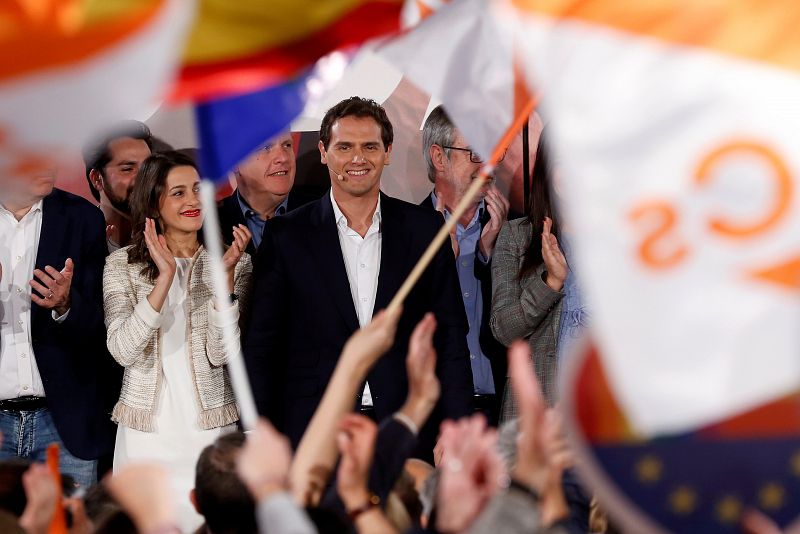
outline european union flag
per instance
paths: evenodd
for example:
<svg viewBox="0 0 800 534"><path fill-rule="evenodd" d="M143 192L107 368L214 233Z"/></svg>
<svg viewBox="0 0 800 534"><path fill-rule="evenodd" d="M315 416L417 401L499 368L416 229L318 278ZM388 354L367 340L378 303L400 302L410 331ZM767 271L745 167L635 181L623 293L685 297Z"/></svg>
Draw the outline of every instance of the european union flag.
<svg viewBox="0 0 800 534"><path fill-rule="evenodd" d="M613 517L630 528L693 533L740 533L743 514L750 509L758 510L784 528L797 521L800 516L800 393L783 397L730 418L678 435L646 438L636 434L619 406L606 378L601 360L593 347L575 360L577 371L563 397L568 413L572 416L584 456L584 472L602 507L607 508Z"/></svg>

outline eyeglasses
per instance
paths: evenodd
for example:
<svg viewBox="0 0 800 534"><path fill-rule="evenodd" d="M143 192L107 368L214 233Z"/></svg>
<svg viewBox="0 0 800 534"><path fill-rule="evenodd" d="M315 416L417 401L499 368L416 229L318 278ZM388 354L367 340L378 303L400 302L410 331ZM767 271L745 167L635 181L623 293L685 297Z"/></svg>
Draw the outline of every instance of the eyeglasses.
<svg viewBox="0 0 800 534"><path fill-rule="evenodd" d="M475 163L483 163L484 161L479 154L478 154L471 149L467 148L450 146L446 146L442 145L442 148L454 150L465 151L469 153L470 162ZM504 151L498 160L498 163L503 161L505 157L507 151Z"/></svg>

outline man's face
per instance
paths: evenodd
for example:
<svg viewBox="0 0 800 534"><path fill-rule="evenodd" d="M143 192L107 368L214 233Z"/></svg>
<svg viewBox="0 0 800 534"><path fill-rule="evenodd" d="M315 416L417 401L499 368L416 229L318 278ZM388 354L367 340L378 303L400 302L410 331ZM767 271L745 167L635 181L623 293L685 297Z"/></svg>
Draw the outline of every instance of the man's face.
<svg viewBox="0 0 800 534"><path fill-rule="evenodd" d="M261 149L254 153L239 166L236 175L237 183L239 187L249 192L270 193L277 196L287 195L293 187L296 171L295 156L292 137L288 133L278 137Z"/></svg>
<svg viewBox="0 0 800 534"><path fill-rule="evenodd" d="M359 197L377 193L380 187L380 179L384 166L388 164L392 146L384 147L382 140L380 126L373 118L346 116L335 121L332 126L330 142L327 151L321 141L319 147L322 163L328 165L333 191L353 197Z"/></svg>
<svg viewBox="0 0 800 534"><path fill-rule="evenodd" d="M130 213L129 199L140 165L152 153L144 140L127 137L123 137L110 141L109 148L111 159L106 166L102 175L96 175L93 181L96 188L99 184L107 199L114 208L124 213Z"/></svg>
<svg viewBox="0 0 800 534"><path fill-rule="evenodd" d="M476 163L471 161L469 152L465 150L457 150L451 149L449 156L444 158L444 179L448 181L455 196L455 202L459 202L461 198L465 195L473 180L477 179L482 163ZM468 149L469 145L460 133L456 132L452 147ZM485 186L475 198L475 203L478 203L484 196L489 186L488 181Z"/></svg>
<svg viewBox="0 0 800 534"><path fill-rule="evenodd" d="M43 161L31 161L29 168L21 170L20 174L6 175L0 177L0 204L5 199L25 203L34 203L50 194L54 187L57 173L57 169L52 163Z"/></svg>

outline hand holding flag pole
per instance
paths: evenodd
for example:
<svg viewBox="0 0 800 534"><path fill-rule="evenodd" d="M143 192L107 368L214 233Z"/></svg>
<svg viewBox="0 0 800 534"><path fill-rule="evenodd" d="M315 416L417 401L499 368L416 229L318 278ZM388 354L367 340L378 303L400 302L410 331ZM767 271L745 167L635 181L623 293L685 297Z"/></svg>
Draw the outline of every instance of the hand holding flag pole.
<svg viewBox="0 0 800 534"><path fill-rule="evenodd" d="M391 312L401 305L433 258L445 240L449 238L450 233L461 216L471 203L478 192L487 182L487 178L494 170L496 165L517 133L528 120L536 105L538 99L534 96L528 100L503 136L496 145L489 161L482 167L478 176L471 184L461 201L456 207L450 217L436 235L394 297L387 308Z"/></svg>
<svg viewBox="0 0 800 534"><path fill-rule="evenodd" d="M226 272L223 259L219 221L217 212L215 208L215 186L212 180L203 179L200 186L201 204L206 207L203 227L205 246L210 257L212 280L217 306L221 312L230 308L232 304L229 295ZM228 358L227 365L233 388L239 408L241 422L244 430L252 430L256 423L258 416L242 354L240 342L235 338L234 325L226 323L222 330L224 347Z"/></svg>

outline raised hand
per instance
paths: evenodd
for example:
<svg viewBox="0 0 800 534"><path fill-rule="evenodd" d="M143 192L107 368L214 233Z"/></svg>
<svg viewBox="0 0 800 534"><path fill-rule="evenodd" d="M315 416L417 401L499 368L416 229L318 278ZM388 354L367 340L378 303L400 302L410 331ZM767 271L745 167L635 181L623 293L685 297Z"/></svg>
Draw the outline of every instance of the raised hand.
<svg viewBox="0 0 800 534"><path fill-rule="evenodd" d="M70 309L70 291L74 270L74 262L68 257L61 272L51 266L45 266L44 271L37 269L33 270L34 278L29 283L35 292L31 292L31 300L41 307L54 310L58 315L62 315Z"/></svg>
<svg viewBox="0 0 800 534"><path fill-rule="evenodd" d="M156 230L155 223L152 219L146 218L145 223L144 236L146 245L149 253L158 270L158 279L163 281L169 286L173 279L176 269L176 262L173 254L168 247L164 236L157 234Z"/></svg>
<svg viewBox="0 0 800 534"><path fill-rule="evenodd" d="M22 477L23 486L27 500L26 506L22 515L18 521L28 534L46 534L49 530L51 522L55 514L55 510L57 505L58 491L54 480L45 464L32 464Z"/></svg>
<svg viewBox="0 0 800 534"><path fill-rule="evenodd" d="M237 473L257 502L273 493L288 490L288 476L292 458L292 451L288 439L277 431L266 419L259 418L254 429L247 434L245 444L238 456L236 462Z"/></svg>
<svg viewBox="0 0 800 534"><path fill-rule="evenodd" d="M459 244L457 239L456 228L456 223L451 228L449 232L451 244L455 257L458 258L460 250ZM445 212L445 206L444 202L443 197L439 196L436 204L435 209L441 213L446 222Z"/></svg>
<svg viewBox="0 0 800 534"><path fill-rule="evenodd" d="M560 248L556 237L551 233L552 221L549 217L545 217L541 239L542 245L542 257L544 261L547 272L546 284L556 291L561 290L568 273L568 267L566 259Z"/></svg>
<svg viewBox="0 0 800 534"><path fill-rule="evenodd" d="M370 323L356 331L349 339L343 348L341 358L357 362L360 369L368 370L378 358L392 347L398 321L402 312L402 307L393 310L389 309L379 311L373 318Z"/></svg>
<svg viewBox="0 0 800 534"><path fill-rule="evenodd" d="M517 341L509 348L509 373L518 408L519 420L519 433L517 439L517 459L512 475L518 481L536 491L542 498L542 516L544 524L551 524L568 513L562 490L561 479L564 468L572 464L572 453L563 433L560 416L555 410L548 409L533 370L531 363L528 343L524 341Z"/></svg>
<svg viewBox="0 0 800 534"><path fill-rule="evenodd" d="M436 321L433 313L427 313L414 330L410 339L406 364L409 387L408 397L400 412L410 418L419 428L423 426L439 398L441 389L440 384L435 372L436 368L436 352L433 345L433 337L436 327Z"/></svg>
<svg viewBox="0 0 800 534"><path fill-rule="evenodd" d="M233 241L226 251L223 257L223 262L227 271L232 272L245 250L252 237L250 230L244 224L240 224L233 227Z"/></svg>
<svg viewBox="0 0 800 534"><path fill-rule="evenodd" d="M447 421L443 423L440 442L443 451L440 469L441 475L437 497L437 530L444 532L462 532L473 522L491 498L508 479L502 460L496 450L497 434L494 429L487 429L485 419L482 415L478 414L467 418L463 418L457 422Z"/></svg>
<svg viewBox="0 0 800 534"><path fill-rule="evenodd" d="M337 478L337 490L343 502L348 510L352 510L368 504L370 496L367 484L369 469L373 460L375 440L377 433L377 426L370 419L358 414L347 414L340 423L340 431L337 437L337 442L341 455Z"/></svg>
<svg viewBox="0 0 800 534"><path fill-rule="evenodd" d="M223 256L223 261L228 277L229 288L230 292L234 292L234 278L235 268L239 260L246 249L248 244L252 238L252 234L245 225L241 224L233 227L233 240Z"/></svg>
<svg viewBox="0 0 800 534"><path fill-rule="evenodd" d="M154 464L131 464L113 472L112 476L106 478L105 483L110 493L131 518L139 532L177 532L175 525L176 517L170 481L164 468Z"/></svg>
<svg viewBox="0 0 800 534"><path fill-rule="evenodd" d="M504 222L507 220L510 207L510 203L493 184L487 191L484 198L486 207L490 215L489 220L481 232L479 243L479 249L486 259L491 257L498 236Z"/></svg>

